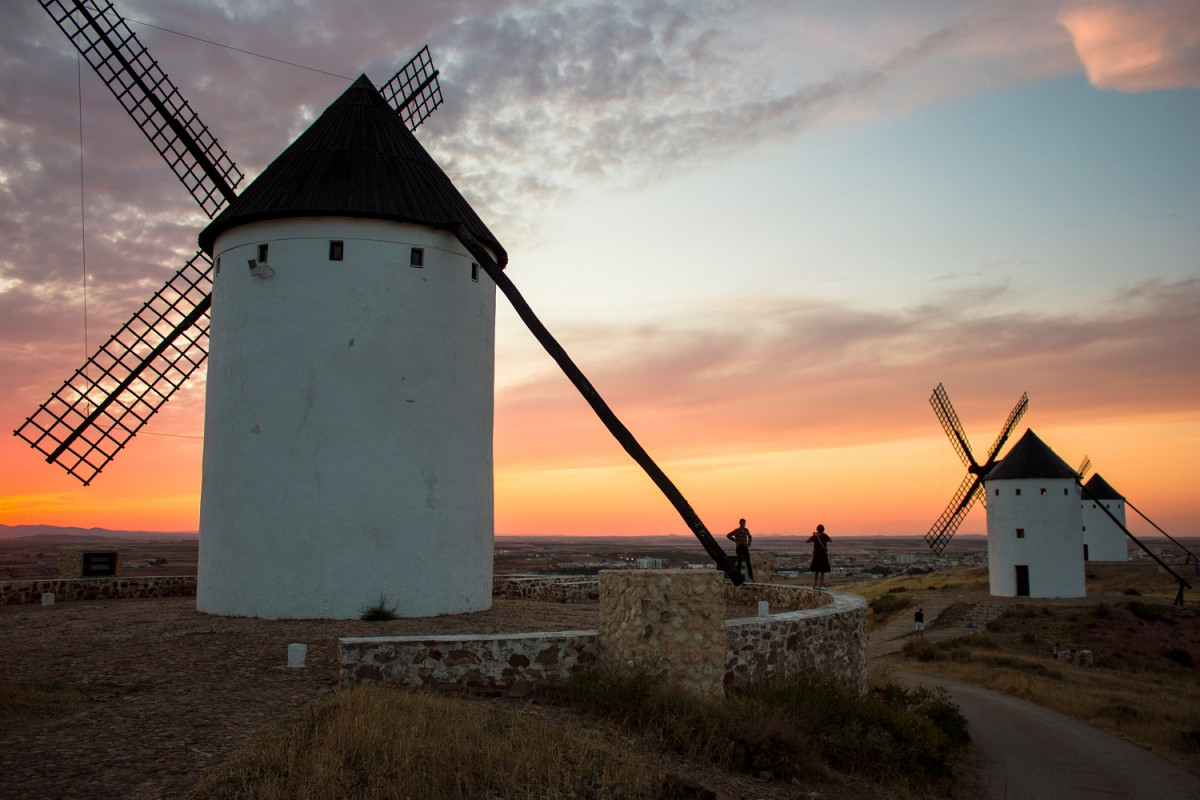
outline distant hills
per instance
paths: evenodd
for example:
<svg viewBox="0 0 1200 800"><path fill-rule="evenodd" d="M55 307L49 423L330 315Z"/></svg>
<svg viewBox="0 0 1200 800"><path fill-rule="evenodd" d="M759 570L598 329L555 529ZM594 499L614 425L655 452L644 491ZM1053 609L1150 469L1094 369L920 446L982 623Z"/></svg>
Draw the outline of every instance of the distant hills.
<svg viewBox="0 0 1200 800"><path fill-rule="evenodd" d="M167 532L116 530L92 528L67 527L44 525L0 525L0 541L49 539L58 540L69 540L82 542L93 541L109 541L115 539L134 540L186 539L198 537L198 532Z"/></svg>

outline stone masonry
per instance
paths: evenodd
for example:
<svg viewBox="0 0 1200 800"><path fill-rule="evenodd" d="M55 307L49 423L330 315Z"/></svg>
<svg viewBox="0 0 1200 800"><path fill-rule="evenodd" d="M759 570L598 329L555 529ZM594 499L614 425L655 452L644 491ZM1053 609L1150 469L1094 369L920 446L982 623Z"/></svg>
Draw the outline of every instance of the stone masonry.
<svg viewBox="0 0 1200 800"><path fill-rule="evenodd" d="M701 694L723 695L724 664L726 651L724 575L714 570L672 570L601 571L599 630L597 639L599 664L618 669L636 665L664 671L669 681Z"/></svg>
<svg viewBox="0 0 1200 800"><path fill-rule="evenodd" d="M110 577L63 579L48 579L0 582L0 605L14 605L41 602L42 593L52 593L59 602L85 600L180 596L194 596L196 592L196 578L192 576L147 576L143 577Z"/></svg>
<svg viewBox="0 0 1200 800"><path fill-rule="evenodd" d="M587 668L600 660L597 630L446 637L365 637L341 640L341 679L346 685L360 680L376 680L414 685L457 686L485 694L519 696L543 685L562 685L574 671ZM860 691L865 691L867 663L866 600L856 595L780 584L746 584L738 588L724 582L722 590L731 603L768 601L772 614L724 621L721 684L725 686L808 667L821 671ZM574 584L577 578L560 578Z"/></svg>

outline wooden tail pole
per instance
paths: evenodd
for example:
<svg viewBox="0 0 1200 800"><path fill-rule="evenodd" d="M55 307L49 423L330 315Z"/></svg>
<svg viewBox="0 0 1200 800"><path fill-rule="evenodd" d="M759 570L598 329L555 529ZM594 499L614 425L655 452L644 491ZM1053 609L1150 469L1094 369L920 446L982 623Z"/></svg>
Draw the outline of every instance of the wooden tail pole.
<svg viewBox="0 0 1200 800"><path fill-rule="evenodd" d="M736 586L745 582L736 561L728 556L678 489L652 459L632 434L618 418L562 347L539 320L523 297L486 248L462 224L455 228L456 237L477 260L508 300L535 338L555 361L615 438L669 500L715 563Z"/></svg>
<svg viewBox="0 0 1200 800"><path fill-rule="evenodd" d="M1200 562L1200 557L1193 553L1186 547L1171 536L1131 503L1126 499L1126 505L1140 515L1143 519L1184 551L1186 555L1185 564L1195 561Z"/></svg>
<svg viewBox="0 0 1200 800"><path fill-rule="evenodd" d="M1136 544L1179 582L1179 588L1173 605L1184 606L1184 588L1193 588L1189 582L1173 570L1148 548L1123 525L1104 504L1101 500L1091 493L1085 486L1081 485L1081 493L1095 503L1097 507L1105 513L1115 525L1123 531L1127 537Z"/></svg>

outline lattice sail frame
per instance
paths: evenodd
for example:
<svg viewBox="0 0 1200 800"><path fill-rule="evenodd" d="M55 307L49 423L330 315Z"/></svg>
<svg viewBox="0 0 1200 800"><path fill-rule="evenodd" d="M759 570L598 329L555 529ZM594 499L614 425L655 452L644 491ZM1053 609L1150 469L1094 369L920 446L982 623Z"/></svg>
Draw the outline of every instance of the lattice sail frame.
<svg viewBox="0 0 1200 800"><path fill-rule="evenodd" d="M211 299L211 261L200 252L179 271L14 433L86 485L97 475L206 360ZM235 188L244 176L108 0L38 0L43 7L104 82L210 219L236 197ZM412 131L443 101L427 45L386 84L386 98Z"/></svg>
<svg viewBox="0 0 1200 800"><path fill-rule="evenodd" d="M103 0L40 0L42 5L138 125L148 139L210 218L236 196L234 189L244 176L127 24L110 3Z"/></svg>
<svg viewBox="0 0 1200 800"><path fill-rule="evenodd" d="M43 404L15 433L86 486L207 359L212 263L204 253L197 253Z"/></svg>
<svg viewBox="0 0 1200 800"><path fill-rule="evenodd" d="M983 489L983 479L996 463L998 453L1027 409L1028 399L1027 392L1023 394L1008 416L1000 432L988 451L987 459L981 466L974 458L964 429L951 403L943 385L939 383L930 398L930 403L953 446L968 471L946 508L923 538L937 555L941 554L977 500L987 506L986 493Z"/></svg>
<svg viewBox="0 0 1200 800"><path fill-rule="evenodd" d="M443 101L438 79L439 71L434 68L427 44L379 90L384 98L400 116L403 123L413 132Z"/></svg>

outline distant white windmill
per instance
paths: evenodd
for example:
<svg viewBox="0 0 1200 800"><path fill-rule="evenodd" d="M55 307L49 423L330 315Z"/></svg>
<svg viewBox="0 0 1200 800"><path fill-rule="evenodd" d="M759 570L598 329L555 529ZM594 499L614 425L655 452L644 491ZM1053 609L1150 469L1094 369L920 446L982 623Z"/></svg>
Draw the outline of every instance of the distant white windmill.
<svg viewBox="0 0 1200 800"><path fill-rule="evenodd" d="M1097 473L1087 480L1084 486L1085 492L1081 499L1084 553L1085 560L1103 562L1123 562L1128 560L1128 540L1125 534L1126 520L1125 498ZM1080 473L1081 479L1086 469L1081 469Z"/></svg>
<svg viewBox="0 0 1200 800"><path fill-rule="evenodd" d="M1078 597L1085 595L1079 492L1076 473L1029 430L1005 457L1000 458L1001 449L1028 406L1028 396L1023 394L1009 415L1001 431L982 463L973 456L965 431L942 384L937 385L929 401L957 453L967 467L966 476L947 507L925 536L932 549L940 555L976 500L983 500L987 510L990 593L999 596Z"/></svg>
<svg viewBox="0 0 1200 800"><path fill-rule="evenodd" d="M1010 597L1074 598L1086 596L1080 492L1077 472L1057 456L1032 430L1028 430L1004 458L983 479L988 498L987 518L990 591L992 595Z"/></svg>

